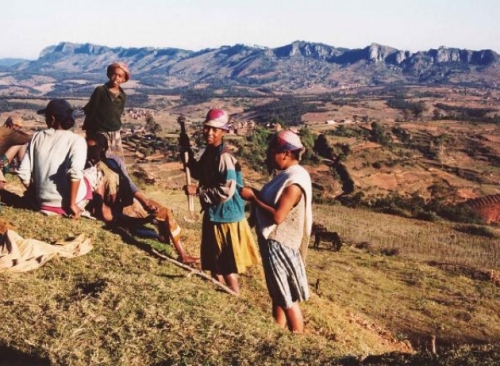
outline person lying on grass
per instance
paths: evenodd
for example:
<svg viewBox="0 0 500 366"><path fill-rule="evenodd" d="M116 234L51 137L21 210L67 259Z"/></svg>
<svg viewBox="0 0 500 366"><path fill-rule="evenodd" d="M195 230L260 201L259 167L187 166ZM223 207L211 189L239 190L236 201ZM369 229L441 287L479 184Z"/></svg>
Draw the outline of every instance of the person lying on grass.
<svg viewBox="0 0 500 366"><path fill-rule="evenodd" d="M199 258L188 255L182 244L180 237L181 230L170 209L146 197L133 182L127 173L125 165L122 159L115 155L107 154L108 146L108 140L104 134L94 133L87 136L88 155L86 168L84 173L93 187L93 198L87 209L96 217L104 221L109 227L118 226L129 228L137 228L148 222L154 221L159 232L159 241L167 243L172 242L181 262L185 264L199 263ZM124 209L134 204L134 200L141 205L135 212L135 218L124 214Z"/></svg>

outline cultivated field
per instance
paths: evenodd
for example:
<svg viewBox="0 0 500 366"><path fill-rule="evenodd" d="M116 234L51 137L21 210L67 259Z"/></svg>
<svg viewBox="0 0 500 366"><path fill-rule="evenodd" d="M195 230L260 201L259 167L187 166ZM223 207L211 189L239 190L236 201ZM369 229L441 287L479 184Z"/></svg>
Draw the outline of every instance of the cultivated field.
<svg viewBox="0 0 500 366"><path fill-rule="evenodd" d="M314 219L340 235L344 246L335 253L327 242L309 250L306 266L312 297L303 305L307 333L298 337L274 327L262 271L258 266L241 276L242 296L237 298L218 290L212 283L158 256L155 251L172 256L172 249L151 239L135 236L125 230L108 230L99 222L82 218L78 221L49 217L11 205L2 205L0 220L9 222L21 236L51 243L82 233L90 237L95 248L87 255L72 259L53 259L41 268L27 273L2 274L0 309L0 365L356 365L367 364L396 365L492 365L500 362L500 281L500 230L498 226L417 220L339 205L335 198L342 193L342 184L325 160L308 166L315 185ZM344 162L355 184L355 190L373 199L391 194L418 195L427 199L438 192L451 203L500 192L500 147L500 128L497 124L433 119L432 107L438 102L479 107L496 95L463 95L462 91L445 89L440 100L424 99L428 110L417 119L395 122L403 117L401 112L387 107L379 98L367 96L342 105L326 104L327 112L303 115L303 122L314 134L325 133L330 144L348 144L351 151ZM185 178L175 155L148 161L132 148L125 153L131 171L142 173L134 178L148 196L169 206L183 227L183 243L192 254L199 251L201 223L184 223L188 203L181 190ZM145 107L162 127L161 137L178 134L177 118L182 112L191 124L200 122L209 106L225 107L239 120L246 120L245 106L264 101L219 99L196 105L181 105L177 99L157 96ZM372 129L372 121L382 124L393 140L391 147L369 141L362 134ZM257 186L269 179L242 160L246 183ZM16 111L24 116L28 130L43 128L45 123L30 108ZM24 192L15 176L9 175L5 199ZM414 146L402 145L393 127L403 128L411 135ZM334 135L340 124L326 125L326 120L344 121L342 126L353 134L349 136ZM127 113L123 121L145 126L145 118L134 119ZM0 113L2 122L12 110ZM82 106L85 100L73 100L74 105ZM37 100L41 108L47 101ZM244 138L231 136L227 140Z"/></svg>

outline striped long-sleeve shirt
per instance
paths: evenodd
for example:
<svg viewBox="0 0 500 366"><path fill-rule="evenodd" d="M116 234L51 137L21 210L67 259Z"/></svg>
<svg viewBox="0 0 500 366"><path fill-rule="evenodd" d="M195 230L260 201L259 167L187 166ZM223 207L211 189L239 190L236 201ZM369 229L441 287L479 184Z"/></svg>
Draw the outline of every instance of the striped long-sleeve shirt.
<svg viewBox="0 0 500 366"><path fill-rule="evenodd" d="M241 197L237 188L243 186L243 179L240 165L235 158L223 144L216 147L208 146L198 161L191 159L189 165L193 177L199 181L200 185L199 194L200 200L203 210L209 214L210 221L220 223L239 222L245 218L245 211L244 213L245 202Z"/></svg>

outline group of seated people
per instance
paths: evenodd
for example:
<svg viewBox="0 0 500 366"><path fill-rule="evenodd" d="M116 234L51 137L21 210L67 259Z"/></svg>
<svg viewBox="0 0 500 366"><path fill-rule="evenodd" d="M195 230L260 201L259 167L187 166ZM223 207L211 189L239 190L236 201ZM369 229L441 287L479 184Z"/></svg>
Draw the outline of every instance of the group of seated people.
<svg viewBox="0 0 500 366"><path fill-rule="evenodd" d="M186 264L197 263L199 259L189 255L183 247L180 238L181 229L169 209L154 201L147 199L133 182L127 173L124 161L119 157L108 153L109 144L106 134L95 133L84 137L71 131L75 124L74 110L65 99L53 99L38 114L44 115L47 129L34 133L26 142L12 140L2 159L3 173L7 173L5 167L11 167L16 156L20 163L16 167L16 173L26 188L25 199L33 203L36 209L47 215L63 215L77 220L82 214L89 215L105 222L107 226L133 227L149 222L154 222L158 230L158 239L163 242L172 242L179 256L179 260ZM144 212L141 218L125 216L124 208L133 204L139 202ZM3 186L6 180L2 175Z"/></svg>

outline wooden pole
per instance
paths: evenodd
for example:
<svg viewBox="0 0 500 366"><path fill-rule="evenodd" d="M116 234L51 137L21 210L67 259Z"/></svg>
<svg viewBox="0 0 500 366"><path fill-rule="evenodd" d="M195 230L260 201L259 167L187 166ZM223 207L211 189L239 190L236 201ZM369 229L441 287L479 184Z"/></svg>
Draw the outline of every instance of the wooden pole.
<svg viewBox="0 0 500 366"><path fill-rule="evenodd" d="M435 355L437 354L436 349L436 337L433 333L433 335L431 335L431 352L434 356Z"/></svg>
<svg viewBox="0 0 500 366"><path fill-rule="evenodd" d="M190 222L195 222L199 221L199 217L194 211L194 197L188 194L188 207L189 215L184 217L185 221ZM187 151L184 151L183 161L183 165L185 172L186 181L186 185L191 185L191 177L190 170L188 166L188 159L189 155ZM177 120L180 126L181 130L180 136L181 142L188 140L188 136L186 131L185 122L186 124L186 119L182 114ZM182 146L183 148L187 148L189 146Z"/></svg>
<svg viewBox="0 0 500 366"><path fill-rule="evenodd" d="M188 265L182 263L172 258L167 256L160 253L154 249L151 249L152 253L160 258L165 260L178 266L189 271L191 273L188 275L197 275L211 282L220 288L227 293L235 296L239 296L239 294L235 292L230 288L203 272L199 270L195 269Z"/></svg>

